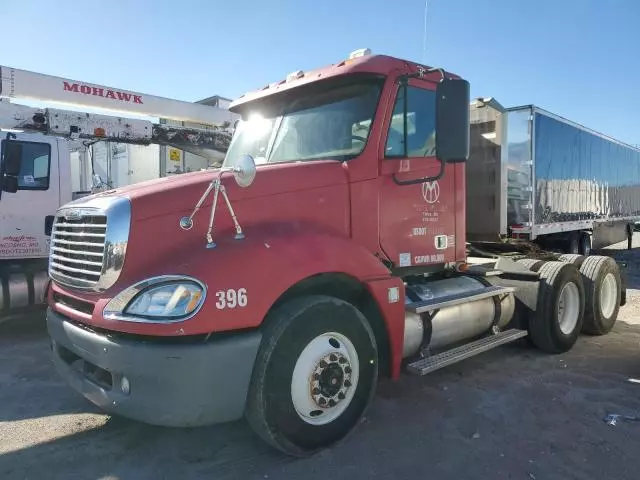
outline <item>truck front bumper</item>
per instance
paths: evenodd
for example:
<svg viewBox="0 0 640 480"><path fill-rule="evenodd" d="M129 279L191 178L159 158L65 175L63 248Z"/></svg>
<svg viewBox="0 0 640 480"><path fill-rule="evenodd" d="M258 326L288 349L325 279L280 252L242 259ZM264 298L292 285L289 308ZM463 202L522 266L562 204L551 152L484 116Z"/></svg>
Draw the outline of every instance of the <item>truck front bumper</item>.
<svg viewBox="0 0 640 480"><path fill-rule="evenodd" d="M47 313L47 327L52 340L53 361L59 373L76 390L103 410L151 424L165 426L197 426L236 420L243 415L246 399L254 362L262 335L256 331L240 334L220 340L183 343L152 342L102 334L81 327L50 309Z"/></svg>

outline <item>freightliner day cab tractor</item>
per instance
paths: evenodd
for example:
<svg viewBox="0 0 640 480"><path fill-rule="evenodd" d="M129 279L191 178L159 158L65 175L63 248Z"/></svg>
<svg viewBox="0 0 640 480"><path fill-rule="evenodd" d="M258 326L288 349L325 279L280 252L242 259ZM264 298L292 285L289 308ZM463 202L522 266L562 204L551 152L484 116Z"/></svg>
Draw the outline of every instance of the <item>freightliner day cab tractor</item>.
<svg viewBox="0 0 640 480"><path fill-rule="evenodd" d="M0 322L46 307L44 293L48 283L47 262L50 251L51 231L56 209L74 199L104 188L98 181L93 191L73 191L71 157L73 149L79 149L78 154L86 153L85 146L100 141L139 145L159 144L190 152L211 160L222 160L231 139L231 124L240 118L226 109L165 98L0 66L0 153L15 162L3 166L9 175L0 189ZM132 115L172 119L178 125L160 124L145 120L50 108L35 108L10 102L15 99L66 104L81 108L106 109ZM54 258L72 246L80 246L81 237L70 236L53 243ZM16 192L2 196L2 189ZM197 127L187 126L184 122L197 123ZM8 155L7 148L14 151Z"/></svg>
<svg viewBox="0 0 640 480"><path fill-rule="evenodd" d="M469 83L448 72L362 50L333 65L310 72L296 71L283 80L237 99L229 108L242 116L221 169L177 176L84 197L57 210L51 241L83 238L50 258L47 324L56 368L72 387L104 410L160 426L196 426L246 418L258 435L271 445L291 455L305 456L336 443L355 427L372 399L380 375L397 379L403 370L420 376L527 335L535 346L551 354L570 350L581 332L606 334L616 320L622 296L621 268L609 257L562 256L538 251L536 258L489 254L474 259L467 254L465 206L470 136Z"/></svg>

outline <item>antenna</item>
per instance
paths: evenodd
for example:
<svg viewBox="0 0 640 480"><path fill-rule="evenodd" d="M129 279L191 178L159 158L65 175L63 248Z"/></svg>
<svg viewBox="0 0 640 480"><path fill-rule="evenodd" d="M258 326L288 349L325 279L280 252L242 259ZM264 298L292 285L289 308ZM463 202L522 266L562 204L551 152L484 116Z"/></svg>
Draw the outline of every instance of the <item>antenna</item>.
<svg viewBox="0 0 640 480"><path fill-rule="evenodd" d="M428 0L425 0L424 15L423 36L423 48L422 63L426 65L426 61L427 39L427 24L428 4Z"/></svg>

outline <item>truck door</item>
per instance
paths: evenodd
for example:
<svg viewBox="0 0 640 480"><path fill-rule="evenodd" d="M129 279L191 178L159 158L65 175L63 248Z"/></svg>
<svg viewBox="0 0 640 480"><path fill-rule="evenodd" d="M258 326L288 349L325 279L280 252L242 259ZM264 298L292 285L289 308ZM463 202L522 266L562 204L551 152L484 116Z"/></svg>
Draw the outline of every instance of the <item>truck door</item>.
<svg viewBox="0 0 640 480"><path fill-rule="evenodd" d="M380 225L380 244L382 249L391 260L396 268L442 264L455 260L455 179L453 166L445 168L445 175L436 180L424 181L419 180L438 175L442 164L435 156L435 128L436 124L435 107L436 102L435 85L422 81L416 81L405 86L399 84L393 106L386 118L386 134L380 149L381 160ZM413 182L404 186L400 183Z"/></svg>
<svg viewBox="0 0 640 480"><path fill-rule="evenodd" d="M18 179L18 191L14 193L3 192L0 201L0 259L31 259L47 257L48 253L52 221L59 204L59 183L57 145L56 139L34 134L17 134L15 140L21 144L21 170ZM0 148L4 149L6 139L0 141Z"/></svg>

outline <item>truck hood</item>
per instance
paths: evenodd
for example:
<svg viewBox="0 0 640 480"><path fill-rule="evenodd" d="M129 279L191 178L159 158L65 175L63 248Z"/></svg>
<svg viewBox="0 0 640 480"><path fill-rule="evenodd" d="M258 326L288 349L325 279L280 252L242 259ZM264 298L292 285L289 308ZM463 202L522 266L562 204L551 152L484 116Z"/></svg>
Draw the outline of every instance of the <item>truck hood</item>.
<svg viewBox="0 0 640 480"><path fill-rule="evenodd" d="M99 197L126 196L132 201L132 221L140 221L159 216L174 214L190 214L212 180L218 174L218 170L207 170L157 179L99 193L91 197ZM301 190L310 190L347 183L348 171L344 164L334 161L313 161L315 162L266 165L258 166L255 181L251 186L244 188L238 187L231 173L222 174L222 182L233 205L240 201ZM202 206L198 216L202 223L202 215L207 216L212 202L212 192ZM218 200L218 208L224 208L221 196ZM82 203L85 197L73 203Z"/></svg>

